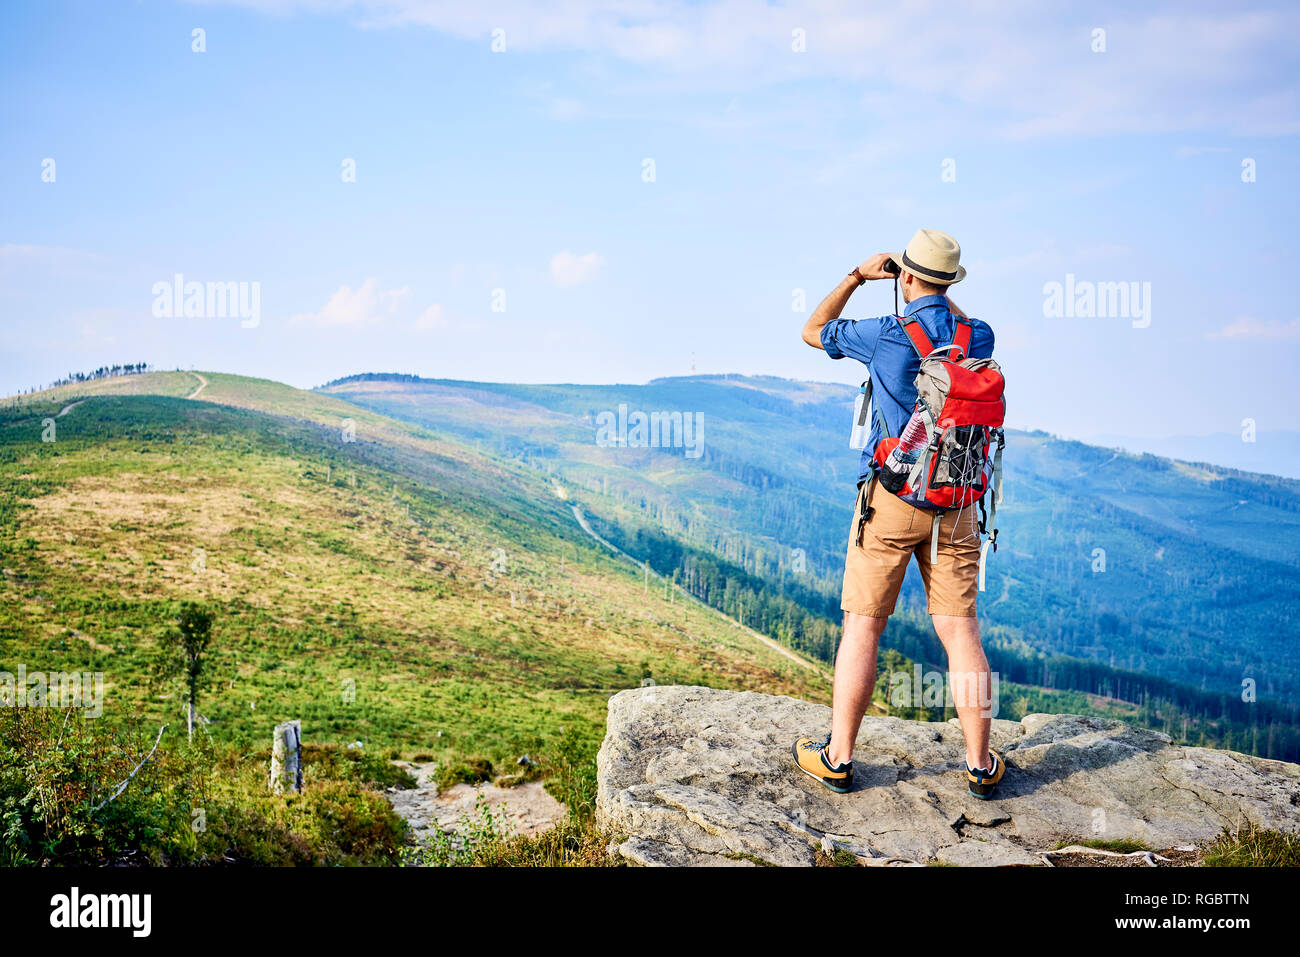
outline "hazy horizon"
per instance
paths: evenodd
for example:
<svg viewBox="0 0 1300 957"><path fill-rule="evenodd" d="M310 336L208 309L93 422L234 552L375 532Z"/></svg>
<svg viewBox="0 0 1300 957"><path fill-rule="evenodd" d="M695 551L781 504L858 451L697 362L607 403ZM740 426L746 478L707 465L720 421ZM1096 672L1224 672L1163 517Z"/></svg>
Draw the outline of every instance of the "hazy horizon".
<svg viewBox="0 0 1300 957"><path fill-rule="evenodd" d="M1255 436L1254 449L1238 443L1233 433L1221 432L1162 435L1127 435L1105 431L1082 434L1071 434L1048 428L1024 429L1024 431L1041 431L1059 438L1107 448L1119 448L1135 454L1145 453L1188 462L1199 462L1261 474L1300 480L1300 429L1260 430ZM419 376L420 380L432 382L461 382L473 385L513 385L603 387L623 386L637 388L668 380L700 378L747 379L767 378L810 385L839 386L852 391L852 383L755 373L699 371L656 376L641 382L590 381L584 382L549 380L529 381L497 379L470 379L454 376ZM363 375L419 375L396 369L367 369L338 376L325 382L301 384L265 376L247 376L279 382L298 389L311 390L321 388L333 382ZM239 376L247 374L236 371L192 366L188 368L151 368L155 372L212 372ZM21 393L8 393L0 398L12 398ZM94 369L69 371L88 373ZM850 412L846 401L846 419Z"/></svg>
<svg viewBox="0 0 1300 957"><path fill-rule="evenodd" d="M922 31L902 18L875 19L852 3L768 5L738 17L728 3L666 2L609 16L599 5L466 7L427 0L215 0L204 5L155 0L122 6L58 0L9 4L0 45L0 179L8 186L0 228L0 392L12 392L105 362L151 360L158 368L202 364L308 387L366 368L515 382L607 382L725 371L856 384L862 367L806 347L798 332L817 302L861 259L902 247L918 226L943 228L961 241L968 277L951 292L964 310L991 323L1008 383L1008 425L1063 434L1239 432L1247 419L1261 433L1287 426L1300 338L1297 310L1248 293L1241 270L1280 276L1300 257L1300 185L1288 174L1300 129L1300 53L1292 42L1300 10L1267 1L1232 9L1169 3L1137 11L1117 2L1076 10L1012 3L996 18L977 5L955 6ZM877 281L854 293L846 318L892 313L892 286Z"/></svg>

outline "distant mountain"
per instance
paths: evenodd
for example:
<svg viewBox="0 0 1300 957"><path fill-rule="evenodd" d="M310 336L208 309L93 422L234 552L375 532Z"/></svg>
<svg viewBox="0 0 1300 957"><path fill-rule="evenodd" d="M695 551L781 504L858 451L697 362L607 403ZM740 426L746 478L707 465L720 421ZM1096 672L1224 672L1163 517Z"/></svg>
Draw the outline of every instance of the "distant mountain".
<svg viewBox="0 0 1300 957"><path fill-rule="evenodd" d="M1216 433L1204 435L1187 435L1147 438L1104 433L1085 436L1083 440L1096 445L1123 449L1137 454L1148 453L1184 461L1205 463L1248 471L1300 479L1300 432L1283 430L1255 432L1252 442L1242 437L1250 433Z"/></svg>
<svg viewBox="0 0 1300 957"><path fill-rule="evenodd" d="M1008 439L1006 496L998 517L1001 547L991 560L982 612L987 633L1002 646L1070 656L1236 696L1249 678L1261 696L1300 701L1300 664L1293 655L1300 622L1300 481L1117 451L1036 433L1011 432ZM594 517L631 535L665 534L767 579L797 585L820 597L834 616L858 460L846 443L853 388L764 377L698 376L655 380L645 385L515 385L443 380L392 380L370 374L329 384L321 391L524 461L599 495ZM608 426L639 411L703 417L698 458L685 445L649 448L610 444ZM905 589L901 607L917 621L925 603L914 574Z"/></svg>

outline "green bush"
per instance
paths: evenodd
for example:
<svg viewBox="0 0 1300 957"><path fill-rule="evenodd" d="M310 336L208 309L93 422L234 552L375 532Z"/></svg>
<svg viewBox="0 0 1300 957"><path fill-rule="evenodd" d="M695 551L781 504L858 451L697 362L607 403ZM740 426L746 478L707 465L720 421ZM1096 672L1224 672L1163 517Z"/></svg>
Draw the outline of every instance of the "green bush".
<svg viewBox="0 0 1300 957"><path fill-rule="evenodd" d="M307 748L304 754L304 792L277 796L269 792L267 754L249 756L227 747L218 748L202 735L187 746L183 727L169 728L150 760L140 763L149 753L158 730L139 726L113 727L106 722L48 708L0 708L0 866L139 864L170 865L233 863L264 865L384 865L397 863L408 829L376 787L406 785L410 778L381 759L340 748ZM114 799L111 794L138 768L126 787Z"/></svg>
<svg viewBox="0 0 1300 957"><path fill-rule="evenodd" d="M452 761L438 768L436 774L436 782L440 791L445 790L459 783L476 784L491 780L493 776L493 766L486 758L476 757L457 761Z"/></svg>
<svg viewBox="0 0 1300 957"><path fill-rule="evenodd" d="M302 794L288 794L274 806L275 818L287 830L304 838L314 857L312 863L334 865L397 864L401 850L407 839L407 824L393 810L384 796L352 781L331 780L304 787Z"/></svg>
<svg viewBox="0 0 1300 957"><path fill-rule="evenodd" d="M554 755L546 765L548 791L568 808L570 817L580 821L594 816L597 789L596 756L600 746L600 728L594 733L585 734L571 725L564 730L554 747Z"/></svg>

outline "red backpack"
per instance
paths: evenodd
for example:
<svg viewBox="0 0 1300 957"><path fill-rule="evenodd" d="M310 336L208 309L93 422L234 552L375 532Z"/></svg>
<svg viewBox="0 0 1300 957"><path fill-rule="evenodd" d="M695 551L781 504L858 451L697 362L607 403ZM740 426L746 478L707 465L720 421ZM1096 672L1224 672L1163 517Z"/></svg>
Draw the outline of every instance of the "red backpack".
<svg viewBox="0 0 1300 957"><path fill-rule="evenodd" d="M994 360L967 358L972 330L969 320L955 315L954 339L950 344L936 349L915 317L897 318L922 362L914 381L918 396L912 415L898 436L890 436L880 415L880 423L884 436L874 452L881 486L916 507L935 511L931 544L931 560L937 559L939 521L944 511L980 505L979 532L989 535L980 554L979 587L983 591L985 560L989 545L996 551L996 527L989 533L1002 492L1003 423L1005 415L1004 380L1000 368ZM990 488L995 488L985 519L983 497Z"/></svg>

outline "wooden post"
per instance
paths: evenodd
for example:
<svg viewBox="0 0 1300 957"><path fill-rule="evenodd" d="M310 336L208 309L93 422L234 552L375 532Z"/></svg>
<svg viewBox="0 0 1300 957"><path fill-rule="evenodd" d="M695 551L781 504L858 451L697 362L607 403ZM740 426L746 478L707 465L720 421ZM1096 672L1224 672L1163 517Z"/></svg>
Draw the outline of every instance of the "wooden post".
<svg viewBox="0 0 1300 957"><path fill-rule="evenodd" d="M274 733L271 762L270 787L274 793L283 793L287 791L301 792L303 784L303 774L301 756L301 732L300 721L293 720L276 726Z"/></svg>

